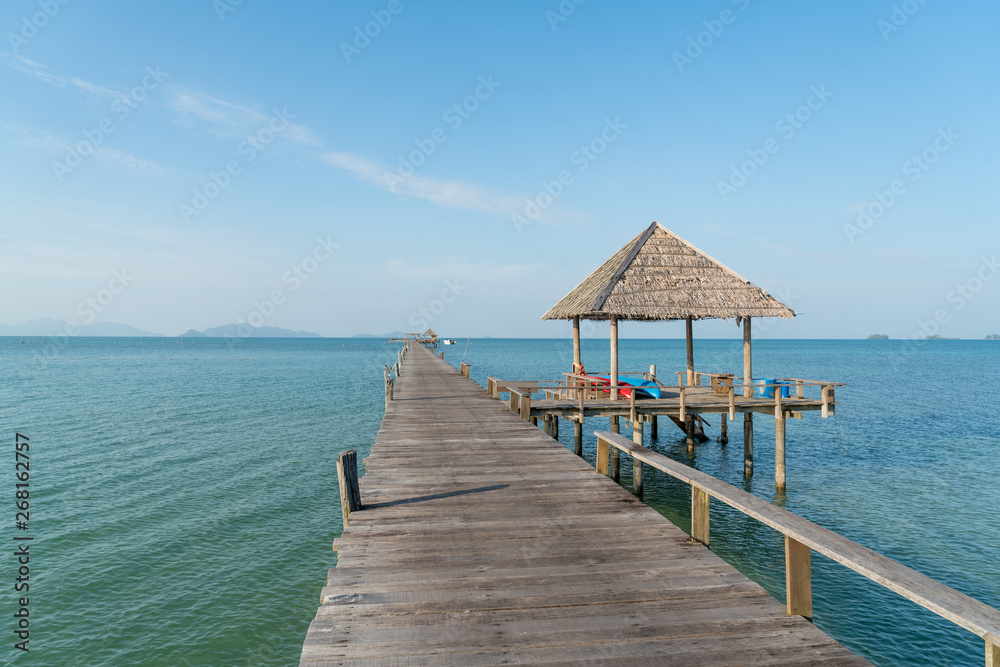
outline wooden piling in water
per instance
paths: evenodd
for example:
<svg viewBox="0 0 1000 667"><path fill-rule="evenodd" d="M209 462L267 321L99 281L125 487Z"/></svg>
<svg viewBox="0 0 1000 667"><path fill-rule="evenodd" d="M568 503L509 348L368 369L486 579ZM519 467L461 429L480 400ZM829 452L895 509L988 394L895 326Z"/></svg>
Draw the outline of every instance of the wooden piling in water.
<svg viewBox="0 0 1000 667"><path fill-rule="evenodd" d="M749 412L744 412L744 473L745 477L752 477L753 473L753 413Z"/></svg>
<svg viewBox="0 0 1000 667"><path fill-rule="evenodd" d="M578 456L583 456L583 424L582 418L574 422L574 453Z"/></svg>
<svg viewBox="0 0 1000 667"><path fill-rule="evenodd" d="M775 482L777 490L784 490L786 486L785 447L786 449L786 420L781 403L780 387L776 393L775 422Z"/></svg>
<svg viewBox="0 0 1000 667"><path fill-rule="evenodd" d="M350 526L349 516L352 511L358 511L362 509L358 477L357 456L355 449L339 453L337 461L337 471L343 521L343 527Z"/></svg>

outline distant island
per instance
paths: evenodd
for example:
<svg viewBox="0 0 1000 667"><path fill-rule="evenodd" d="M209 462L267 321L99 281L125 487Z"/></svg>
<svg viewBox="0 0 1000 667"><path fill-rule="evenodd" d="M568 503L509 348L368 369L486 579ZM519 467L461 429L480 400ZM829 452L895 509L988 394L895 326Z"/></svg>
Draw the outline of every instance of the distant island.
<svg viewBox="0 0 1000 667"><path fill-rule="evenodd" d="M395 331L387 333L380 335L376 335L364 333L352 336L352 338L376 338L380 339L399 338L403 338L405 335L405 333L400 331Z"/></svg>
<svg viewBox="0 0 1000 667"><path fill-rule="evenodd" d="M984 338L987 340L1000 340L1000 334L990 334L992 335L988 335Z"/></svg>
<svg viewBox="0 0 1000 667"><path fill-rule="evenodd" d="M131 326L113 322L97 322L83 326L62 319L42 318L14 325L0 324L0 336L68 337L166 337L162 334L143 330ZM295 331L274 327L264 327L254 328L244 324L230 324L198 331L191 328L180 337L195 338L201 337L278 338L323 338L320 334L303 331Z"/></svg>
<svg viewBox="0 0 1000 667"><path fill-rule="evenodd" d="M938 335L931 336L926 336L923 340L961 340L957 337L945 337Z"/></svg>
<svg viewBox="0 0 1000 667"><path fill-rule="evenodd" d="M228 324L199 331L192 329L184 333L180 337L189 338L212 337L261 338L322 338L321 334L303 331L296 331L268 326L255 328L245 324Z"/></svg>
<svg viewBox="0 0 1000 667"><path fill-rule="evenodd" d="M112 322L97 322L86 325L80 325L60 319L42 318L14 325L0 324L0 336L31 336L40 337L71 336L94 337L163 337L162 334L141 330L130 326Z"/></svg>
<svg viewBox="0 0 1000 667"><path fill-rule="evenodd" d="M867 340L888 340L889 336L885 334L872 334L867 337Z"/></svg>

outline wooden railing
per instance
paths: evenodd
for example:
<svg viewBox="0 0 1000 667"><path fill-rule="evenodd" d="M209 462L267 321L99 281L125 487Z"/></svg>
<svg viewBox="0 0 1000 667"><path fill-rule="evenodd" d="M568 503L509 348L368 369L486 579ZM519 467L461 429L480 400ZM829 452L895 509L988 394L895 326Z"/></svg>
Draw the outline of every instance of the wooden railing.
<svg viewBox="0 0 1000 667"><path fill-rule="evenodd" d="M645 463L690 485L692 489L691 538L708 546L710 533L709 499L714 498L782 533L785 538L786 586L786 612L812 618L811 568L810 561L811 551L815 551L859 573L867 578L975 634L985 641L987 667L1000 667L1000 611L991 607L880 554L797 515L713 477L650 450L610 431L595 432L598 441L596 471L607 475L610 448L629 453L641 473L641 465Z"/></svg>
<svg viewBox="0 0 1000 667"><path fill-rule="evenodd" d="M384 371L385 393L385 407L388 409L389 404L393 399L395 379L401 375L400 369L408 351L409 343L405 343L401 349L396 361L392 367L386 365Z"/></svg>

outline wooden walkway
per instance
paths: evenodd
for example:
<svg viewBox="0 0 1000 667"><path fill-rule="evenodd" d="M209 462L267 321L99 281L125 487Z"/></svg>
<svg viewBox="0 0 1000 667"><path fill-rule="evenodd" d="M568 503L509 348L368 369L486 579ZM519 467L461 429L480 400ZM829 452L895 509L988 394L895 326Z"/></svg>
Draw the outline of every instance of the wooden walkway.
<svg viewBox="0 0 1000 667"><path fill-rule="evenodd" d="M611 480L515 414L423 347L412 345L360 484L364 509L351 514L351 524L337 541L338 566L330 571L322 603L305 640L301 665L342 665L652 664L661 665L869 665L801 617L784 615L784 605Z"/></svg>

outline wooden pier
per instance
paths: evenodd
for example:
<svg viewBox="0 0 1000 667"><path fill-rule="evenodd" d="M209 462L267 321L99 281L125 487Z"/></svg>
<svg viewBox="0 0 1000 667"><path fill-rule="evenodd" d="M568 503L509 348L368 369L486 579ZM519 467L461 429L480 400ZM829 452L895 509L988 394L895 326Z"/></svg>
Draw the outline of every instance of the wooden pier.
<svg viewBox="0 0 1000 667"><path fill-rule="evenodd" d="M360 509L350 510L348 526L335 544L339 556L304 644L301 665L553 664L762 665L862 665L867 664L737 571L620 486L490 396L483 389L421 345L411 345L395 381L387 380L387 411L360 483ZM697 496L707 509L708 491Z"/></svg>

